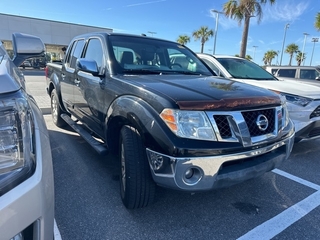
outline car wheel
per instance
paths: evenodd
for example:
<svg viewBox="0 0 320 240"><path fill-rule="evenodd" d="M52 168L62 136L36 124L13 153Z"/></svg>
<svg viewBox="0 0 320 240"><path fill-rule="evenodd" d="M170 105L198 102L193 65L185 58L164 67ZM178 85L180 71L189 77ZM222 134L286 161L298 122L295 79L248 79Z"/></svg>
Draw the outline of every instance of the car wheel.
<svg viewBox="0 0 320 240"><path fill-rule="evenodd" d="M120 189L121 197L122 201L126 208L133 209L145 207L152 203L154 199L155 192L156 186L152 178L146 154L145 148L138 130L130 126L125 126L121 129L120 138L120 151L119 155L120 161Z"/></svg>
<svg viewBox="0 0 320 240"><path fill-rule="evenodd" d="M66 123L61 117L62 111L60 106L58 97L55 89L53 89L51 93L51 112L53 121L56 126L61 127L65 126L66 124Z"/></svg>

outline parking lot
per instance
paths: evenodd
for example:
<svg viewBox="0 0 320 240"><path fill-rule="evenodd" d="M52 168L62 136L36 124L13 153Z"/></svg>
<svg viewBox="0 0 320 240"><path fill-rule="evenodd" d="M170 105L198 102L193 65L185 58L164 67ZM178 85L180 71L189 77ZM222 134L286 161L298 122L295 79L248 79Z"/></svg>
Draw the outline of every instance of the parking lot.
<svg viewBox="0 0 320 240"><path fill-rule="evenodd" d="M320 139L296 144L290 157L281 167L258 178L225 189L193 194L158 188L156 202L151 206L139 210L129 211L122 205L119 193L119 171L116 156L110 155L102 157L95 153L85 141L70 129L59 129L52 123L51 116L46 109L44 117L46 121L50 136L53 156L55 179L56 213L55 217L62 239L211 239L317 239L320 234L320 190L319 167ZM43 84L44 76L26 75L27 82ZM45 96L35 98L45 100ZM37 94L41 95L40 89Z"/></svg>
<svg viewBox="0 0 320 240"><path fill-rule="evenodd" d="M63 239L183 239L187 238L196 239L315 239L320 233L319 223L320 211L320 183L317 172L319 168L319 161L317 156L320 152L318 146L320 141L296 145L290 158L282 167L259 178L225 189L202 193L191 194L173 191L159 188L155 204L144 209L129 211L122 205L119 194L118 169L114 156L100 157L78 136L71 131L58 129L51 122L51 116L46 114L45 118L50 132L55 172L56 200L56 220Z"/></svg>

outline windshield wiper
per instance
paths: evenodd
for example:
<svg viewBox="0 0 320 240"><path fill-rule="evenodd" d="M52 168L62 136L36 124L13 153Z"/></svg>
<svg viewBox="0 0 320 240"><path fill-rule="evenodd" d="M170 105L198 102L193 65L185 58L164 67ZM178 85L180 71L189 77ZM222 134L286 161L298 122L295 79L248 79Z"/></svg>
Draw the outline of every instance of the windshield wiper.
<svg viewBox="0 0 320 240"><path fill-rule="evenodd" d="M125 69L124 68L123 73L138 74L162 74L163 71L157 70L141 69Z"/></svg>
<svg viewBox="0 0 320 240"><path fill-rule="evenodd" d="M166 73L180 74L189 75L206 75L204 74L199 72L185 71L178 71L174 70L176 71L167 71ZM208 74L208 76L212 76L210 75Z"/></svg>
<svg viewBox="0 0 320 240"><path fill-rule="evenodd" d="M240 79L256 80L277 80L273 78L262 78L254 77L240 76L233 76L233 78Z"/></svg>

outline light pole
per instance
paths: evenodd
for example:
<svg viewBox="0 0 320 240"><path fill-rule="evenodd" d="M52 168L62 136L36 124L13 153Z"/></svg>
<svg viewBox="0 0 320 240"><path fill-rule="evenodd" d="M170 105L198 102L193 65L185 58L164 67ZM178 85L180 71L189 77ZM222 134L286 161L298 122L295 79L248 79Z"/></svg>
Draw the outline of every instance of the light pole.
<svg viewBox="0 0 320 240"><path fill-rule="evenodd" d="M318 42L319 40L319 38L312 38L312 41L310 41L314 43L313 46L313 48L310 62L310 67L312 65L313 53L314 53L315 43Z"/></svg>
<svg viewBox="0 0 320 240"><path fill-rule="evenodd" d="M255 54L256 48L259 46L253 46L254 50L253 55L253 62L255 59Z"/></svg>
<svg viewBox="0 0 320 240"><path fill-rule="evenodd" d="M305 37L304 36L304 40L302 52L302 56L303 66L305 62L304 54L305 56L304 48L305 50L306 39L309 34L307 33L303 33Z"/></svg>
<svg viewBox="0 0 320 240"><path fill-rule="evenodd" d="M157 34L157 33L152 31L148 31L148 34L149 32L152 36L153 38L153 34Z"/></svg>
<svg viewBox="0 0 320 240"><path fill-rule="evenodd" d="M211 9L211 13L212 12L216 13L216 22L214 36L214 41L213 54L215 54L216 45L216 41L217 37L218 28L219 14L222 14L223 12L218 11L214 9Z"/></svg>
<svg viewBox="0 0 320 240"><path fill-rule="evenodd" d="M282 47L280 61L280 67L282 63L282 61L283 54L285 41L286 36L286 32L290 25L288 22L285 26L284 31L284 35Z"/></svg>

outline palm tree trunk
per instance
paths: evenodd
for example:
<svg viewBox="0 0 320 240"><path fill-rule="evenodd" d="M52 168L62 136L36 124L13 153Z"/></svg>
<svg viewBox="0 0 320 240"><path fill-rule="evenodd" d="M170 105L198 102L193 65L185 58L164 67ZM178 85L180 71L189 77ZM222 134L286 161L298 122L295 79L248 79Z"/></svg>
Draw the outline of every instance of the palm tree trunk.
<svg viewBox="0 0 320 240"><path fill-rule="evenodd" d="M201 53L203 53L204 45L204 43L201 43Z"/></svg>
<svg viewBox="0 0 320 240"><path fill-rule="evenodd" d="M291 66L291 65L293 54L291 54L290 57L289 62L289 66Z"/></svg>
<svg viewBox="0 0 320 240"><path fill-rule="evenodd" d="M241 45L240 56L241 58L245 58L246 54L247 42L249 29L250 21L250 15L246 14L245 17L244 23L244 27L243 32Z"/></svg>

